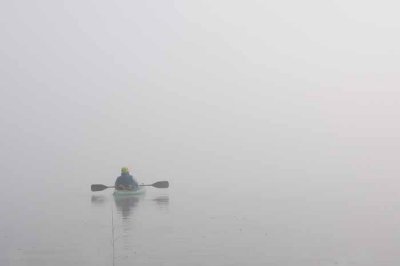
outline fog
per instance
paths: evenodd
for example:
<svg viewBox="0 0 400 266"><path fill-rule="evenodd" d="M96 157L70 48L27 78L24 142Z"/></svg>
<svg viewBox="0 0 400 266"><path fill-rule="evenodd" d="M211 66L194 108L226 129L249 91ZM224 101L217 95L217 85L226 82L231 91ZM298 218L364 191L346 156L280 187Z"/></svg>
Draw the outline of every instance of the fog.
<svg viewBox="0 0 400 266"><path fill-rule="evenodd" d="M121 166L128 166L142 182L169 180L172 188L166 192L153 191L156 202L160 195L174 198L165 213L168 226L179 219L187 220L185 238L197 224L195 210L187 217L188 209L223 211L232 208L220 204L229 202L237 207L232 212L253 214L257 225L265 224L261 203L295 213L305 211L314 214L295 226L305 235L289 243L303 242L318 227L321 244L307 246L310 254L319 249L324 250L321 265L329 265L334 259L349 265L397 265L398 235L398 180L400 147L399 104L400 34L399 4L395 1L314 1L84 1L44 1L1 1L0 6L0 161L2 188L0 213L4 217L1 244L0 260L11 265L25 265L21 261L12 263L15 252L25 241L26 235L35 236L26 225L16 225L15 207L29 217L24 204L19 205L19 196L53 204L53 196L60 192L65 206L78 190L81 198L73 198L74 206L90 203L89 185L93 183L113 184ZM170 255L169 265L214 265L200 259L209 255L222 265L230 265L239 258L225 261L209 250L218 250L219 254L232 254L232 249L221 249L230 238L216 235L213 248L187 260ZM341 221L335 232L343 238L331 246L344 249L333 254L323 248L330 228L323 228L316 217L325 212L336 216L328 221ZM312 265L292 253L285 258L285 237L277 236L282 242L273 242L281 248L278 261L272 248L269 258L255 254L258 263ZM275 215L277 230L291 222L296 223L296 217ZM254 248L251 233L240 248ZM219 226L208 224L202 233L213 233ZM46 225L54 225L49 212L42 217ZM147 199L142 206L148 213L154 204ZM76 265L89 265L90 260L83 255ZM176 251L191 241L180 238ZM325 210L327 201L337 212ZM94 216L87 212L84 217L94 222ZM316 209L300 202L315 202ZM257 226L247 223L256 236ZM151 238L143 241L151 248ZM156 265L142 260L140 265ZM231 228L229 222L218 228ZM357 208L363 213L352 216ZM204 203L199 199L213 197ZM113 200L106 197L104 205ZM262 241L256 244L262 250Z"/></svg>

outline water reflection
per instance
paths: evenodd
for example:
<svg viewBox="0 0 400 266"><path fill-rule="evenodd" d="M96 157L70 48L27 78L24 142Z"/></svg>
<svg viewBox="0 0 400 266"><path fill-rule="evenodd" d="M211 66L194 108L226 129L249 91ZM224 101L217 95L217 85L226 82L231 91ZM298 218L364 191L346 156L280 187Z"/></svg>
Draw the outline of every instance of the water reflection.
<svg viewBox="0 0 400 266"><path fill-rule="evenodd" d="M138 207L139 202L143 199L144 195L130 195L128 196L114 196L114 200L116 208L117 208L117 212L120 213L123 219L127 219L133 213L134 209Z"/></svg>
<svg viewBox="0 0 400 266"><path fill-rule="evenodd" d="M170 199L168 194L164 195L160 195L153 197L149 197L144 194L141 195L113 196L113 198L117 213L119 213L122 218L125 219L129 218L133 214L135 209L140 205L140 202L145 200L148 203L144 205L149 205L150 202L155 203L158 208L163 210L167 210L169 205ZM103 206L110 200L109 196L101 195L91 195L91 201L92 205L97 206Z"/></svg>
<svg viewBox="0 0 400 266"><path fill-rule="evenodd" d="M150 198L148 196L142 195L132 195L130 196L114 196L114 200L117 211L123 219L128 219L134 212L138 207L139 205L143 204L148 206L150 202L156 203L156 206L163 210L167 209L167 208L169 204L169 195L163 195Z"/></svg>
<svg viewBox="0 0 400 266"><path fill-rule="evenodd" d="M164 196L159 196L155 198L152 199L152 201L156 203L158 207L160 207L162 209L166 209L168 207L169 203L169 195L162 195Z"/></svg>
<svg viewBox="0 0 400 266"><path fill-rule="evenodd" d="M106 201L106 197L103 195L92 195L91 198L91 203L94 205L103 205Z"/></svg>

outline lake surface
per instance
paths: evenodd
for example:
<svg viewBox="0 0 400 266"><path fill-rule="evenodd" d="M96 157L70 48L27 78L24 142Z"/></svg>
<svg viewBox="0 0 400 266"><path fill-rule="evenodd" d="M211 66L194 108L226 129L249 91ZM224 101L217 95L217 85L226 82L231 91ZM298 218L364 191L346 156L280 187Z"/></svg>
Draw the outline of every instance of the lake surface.
<svg viewBox="0 0 400 266"><path fill-rule="evenodd" d="M114 198L111 189L94 193L89 190L90 182L83 185L76 180L61 186L56 180L44 179L42 184L32 184L2 195L0 249L0 264L14 266L31 265L172 265L363 265L397 265L400 261L397 255L400 242L398 225L400 220L398 196L386 181L372 182L343 180L331 178L299 179L294 176L285 178L259 177L249 183L234 176L215 178L213 183L211 178L202 183L200 176L189 178L170 178L170 189L148 188L146 194L132 197Z"/></svg>

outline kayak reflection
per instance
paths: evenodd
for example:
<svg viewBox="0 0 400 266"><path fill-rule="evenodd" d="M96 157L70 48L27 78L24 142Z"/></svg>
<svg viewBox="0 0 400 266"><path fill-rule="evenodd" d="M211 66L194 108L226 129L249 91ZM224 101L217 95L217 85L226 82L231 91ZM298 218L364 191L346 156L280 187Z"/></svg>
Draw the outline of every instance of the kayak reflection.
<svg viewBox="0 0 400 266"><path fill-rule="evenodd" d="M115 205L117 209L117 212L121 215L123 219L127 219L131 214L132 216L133 211L138 205L141 200L143 200L144 196L145 195L131 195L127 196L114 196Z"/></svg>
<svg viewBox="0 0 400 266"><path fill-rule="evenodd" d="M152 202L155 203L157 207L163 210L167 210L169 203L169 195L164 195L158 196L151 198L142 194L143 195L115 196L113 196L116 208L117 213L124 219L128 219L134 212L137 207L141 204L147 205Z"/></svg>

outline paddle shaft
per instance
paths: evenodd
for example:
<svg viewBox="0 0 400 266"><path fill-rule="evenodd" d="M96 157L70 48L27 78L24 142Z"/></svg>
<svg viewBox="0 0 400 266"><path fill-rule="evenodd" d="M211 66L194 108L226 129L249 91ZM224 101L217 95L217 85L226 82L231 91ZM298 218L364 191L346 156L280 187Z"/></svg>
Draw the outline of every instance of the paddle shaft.
<svg viewBox="0 0 400 266"><path fill-rule="evenodd" d="M152 186L158 188L168 188L169 186L169 182L167 181L161 181L151 184L141 184L138 186ZM108 188L115 188L115 186L107 186L100 184L92 184L91 186L91 190L94 191L100 191L104 190Z"/></svg>

